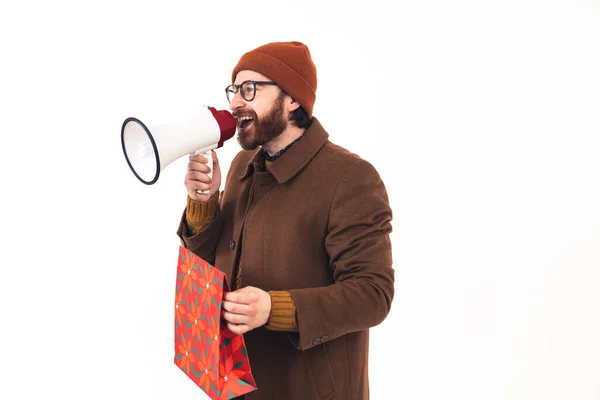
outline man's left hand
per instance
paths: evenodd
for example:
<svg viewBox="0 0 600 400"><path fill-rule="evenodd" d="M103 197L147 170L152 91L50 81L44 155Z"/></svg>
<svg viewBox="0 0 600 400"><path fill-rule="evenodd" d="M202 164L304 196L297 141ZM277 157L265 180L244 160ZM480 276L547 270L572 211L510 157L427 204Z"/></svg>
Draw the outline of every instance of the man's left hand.
<svg viewBox="0 0 600 400"><path fill-rule="evenodd" d="M243 334L251 330L266 324L269 319L271 308L271 299L268 293L256 287L248 286L232 292L224 293L222 316L226 320L228 328L234 333L239 334Z"/></svg>

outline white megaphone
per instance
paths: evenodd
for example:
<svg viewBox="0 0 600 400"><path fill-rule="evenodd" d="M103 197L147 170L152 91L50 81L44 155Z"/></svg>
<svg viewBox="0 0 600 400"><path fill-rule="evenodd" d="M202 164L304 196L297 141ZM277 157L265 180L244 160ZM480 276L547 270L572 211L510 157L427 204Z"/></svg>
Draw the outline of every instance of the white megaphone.
<svg viewBox="0 0 600 400"><path fill-rule="evenodd" d="M201 154L209 160L208 165L212 171L212 150L222 147L225 141L234 136L236 129L236 122L231 113L226 110L217 110L213 107L207 106L202 108L188 119L183 120L173 123L160 124L147 126L137 118L129 117L122 123L121 138L123 151L128 164L135 175L142 183L149 185L153 184L158 180L160 173L167 165L185 155ZM197 191L201 193L207 194L209 191Z"/></svg>

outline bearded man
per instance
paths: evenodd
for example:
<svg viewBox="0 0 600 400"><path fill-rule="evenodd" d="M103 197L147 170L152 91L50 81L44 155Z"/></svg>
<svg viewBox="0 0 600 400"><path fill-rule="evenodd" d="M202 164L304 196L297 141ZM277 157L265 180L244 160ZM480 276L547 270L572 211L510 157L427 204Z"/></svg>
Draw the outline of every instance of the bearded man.
<svg viewBox="0 0 600 400"><path fill-rule="evenodd" d="M233 159L221 191L221 173L217 155L213 152L212 179L205 157L191 156L185 178L187 202L177 233L185 247L223 271L231 283L232 291L224 295L222 317L231 331L244 336L257 390L245 395L246 400L369 399L368 359L369 329L381 323L389 313L394 295L394 275L390 237L392 215L385 186L375 168L369 162L328 140L329 135L313 114L317 85L317 72L308 47L301 42L270 42L244 54L232 71L232 84L225 88L231 111L237 122L237 138L242 149Z"/></svg>

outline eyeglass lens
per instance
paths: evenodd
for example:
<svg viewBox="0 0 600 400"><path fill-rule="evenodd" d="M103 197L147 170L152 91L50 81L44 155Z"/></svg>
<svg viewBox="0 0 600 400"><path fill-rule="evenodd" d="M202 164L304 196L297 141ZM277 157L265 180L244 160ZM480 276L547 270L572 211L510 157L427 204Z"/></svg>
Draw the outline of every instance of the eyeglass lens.
<svg viewBox="0 0 600 400"><path fill-rule="evenodd" d="M238 90L241 92L241 96L247 101L252 101L255 95L255 87L254 82L250 81L245 81L240 85L230 85L226 90L227 97L230 104Z"/></svg>

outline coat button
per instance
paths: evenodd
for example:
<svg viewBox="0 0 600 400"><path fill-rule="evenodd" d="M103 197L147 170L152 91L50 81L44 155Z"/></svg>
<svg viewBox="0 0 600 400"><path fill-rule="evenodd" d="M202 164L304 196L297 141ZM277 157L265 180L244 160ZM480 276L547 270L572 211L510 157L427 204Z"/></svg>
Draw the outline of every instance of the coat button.
<svg viewBox="0 0 600 400"><path fill-rule="evenodd" d="M329 337L325 335L320 338L321 342L325 342L329 340Z"/></svg>
<svg viewBox="0 0 600 400"><path fill-rule="evenodd" d="M230 250L234 250L235 248L235 243L232 239L229 244L229 246Z"/></svg>
<svg viewBox="0 0 600 400"><path fill-rule="evenodd" d="M321 343L321 339L319 338L314 338L312 342L313 345L317 345Z"/></svg>

